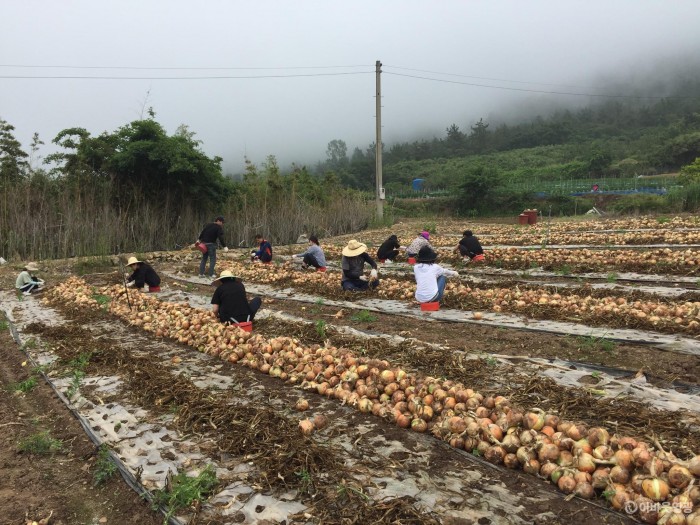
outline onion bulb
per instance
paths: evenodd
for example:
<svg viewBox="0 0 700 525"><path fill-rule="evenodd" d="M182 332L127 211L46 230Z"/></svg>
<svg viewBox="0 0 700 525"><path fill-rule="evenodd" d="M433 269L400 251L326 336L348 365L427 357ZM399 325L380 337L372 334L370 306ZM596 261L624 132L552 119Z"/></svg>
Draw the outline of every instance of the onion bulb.
<svg viewBox="0 0 700 525"><path fill-rule="evenodd" d="M659 478L650 478L644 480L642 483L642 490L645 496L656 502L661 502L666 500L670 491L668 484L663 480Z"/></svg>
<svg viewBox="0 0 700 525"><path fill-rule="evenodd" d="M688 486L692 479L693 481L693 476L689 470L689 469L679 465L672 465L668 472L668 482L672 487L682 489Z"/></svg>
<svg viewBox="0 0 700 525"><path fill-rule="evenodd" d="M310 435L314 430L314 425L312 421L308 419L306 419L299 422L299 427L303 435Z"/></svg>

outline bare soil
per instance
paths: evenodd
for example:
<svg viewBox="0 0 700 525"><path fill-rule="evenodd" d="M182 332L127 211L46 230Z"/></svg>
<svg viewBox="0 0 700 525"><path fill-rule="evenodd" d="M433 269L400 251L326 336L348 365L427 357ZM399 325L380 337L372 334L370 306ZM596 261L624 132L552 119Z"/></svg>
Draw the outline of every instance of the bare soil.
<svg viewBox="0 0 700 525"><path fill-rule="evenodd" d="M162 523L162 515L153 511L125 482L117 471L106 483L96 486L94 478L97 448L71 413L41 376L32 372L31 364L23 365L27 358L17 345L8 330L1 330L0 335L0 383L4 391L0 397L0 469L0 524L24 525L26 519L38 521L49 516L51 525L99 524L133 524L156 525ZM19 451L20 443L41 432L48 432L47 437L61 441L60 449L48 454L39 454ZM37 385L25 393L18 392L15 386L33 376L37 378Z"/></svg>
<svg viewBox="0 0 700 525"><path fill-rule="evenodd" d="M534 477L490 465L478 457L455 449L432 437L400 429L387 421L349 409L336 402L325 402L321 396L307 393L313 409L326 415L331 425L318 441L299 437L297 429L288 437L284 425L266 430L269 435L253 429L257 441L282 438L289 448L290 461L300 446L310 455L320 458L317 453L325 447L326 453L322 460L323 474L313 473L321 479L334 480L347 473L342 459L347 457L369 471L368 485L387 475L399 480L406 480L408 488L417 479L423 479L431 489L451 496L455 506L491 509L489 515L475 520L441 519L432 513L409 513L411 498L391 500L392 507L385 502L371 503L362 499L339 506L335 481L319 486L318 503L306 498L313 516L312 523L352 524L369 523L446 523L460 525L525 522L541 525L598 523L616 525L632 523L628 517L592 503L577 499L567 501L554 487ZM130 362L150 379L132 390L144 408L154 410L163 398L174 396L181 411L203 410L214 418L218 407L231 406L227 396L240 397L243 392L249 393L245 412L254 419L273 408L278 413L288 412L280 407L291 407L301 392L267 375L226 363L218 366L216 373L235 378L233 390L220 392L221 402L209 405L210 395L190 394L181 389L183 379L176 379L165 369L174 350L187 361L189 353L199 355L194 349L166 340L154 341L153 336L116 320L96 328L94 315L90 311L62 312L74 321L65 331L36 327L48 343L64 341L71 343L60 350L75 355L92 350L91 374L111 374L116 361L128 367ZM192 417L196 425L189 429L209 440L217 442L221 452L235 453L220 447L241 432L217 423L214 428L205 423L206 418ZM479 479L479 484L453 493L448 481L455 475ZM490 507L499 498L517 498L517 517L508 515L502 508ZM126 357L134 349L147 350L149 360L136 363L137 356ZM279 461L271 447L269 457L246 456L256 462ZM402 442L405 451L387 455L386 445ZM342 451L332 444L336 439L353 445ZM114 359L103 353L100 359L100 348L113 349ZM154 391L136 391L150 383L154 385ZM51 493L61 498L62 492L52 486ZM300 516L289 523L300 523L309 521ZM142 521L114 521L114 523L153 523ZM272 470L284 476L285 470L277 466ZM225 523L197 519L194 523ZM161 374L168 377L166 383L156 379ZM293 476L286 481L288 489L294 481ZM245 451L251 446L251 439L246 439ZM68 520L64 523L92 523ZM267 476L269 482L275 481L274 476ZM125 345L125 333L131 335Z"/></svg>

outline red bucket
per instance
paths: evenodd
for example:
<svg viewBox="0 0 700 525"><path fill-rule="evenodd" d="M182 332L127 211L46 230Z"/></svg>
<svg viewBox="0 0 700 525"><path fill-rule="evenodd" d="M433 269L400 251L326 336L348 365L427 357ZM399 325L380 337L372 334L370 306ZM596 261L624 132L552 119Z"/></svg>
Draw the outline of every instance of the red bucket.
<svg viewBox="0 0 700 525"><path fill-rule="evenodd" d="M233 326L235 326L247 332L252 332L252 322L248 321L246 322L235 323Z"/></svg>
<svg viewBox="0 0 700 525"><path fill-rule="evenodd" d="M521 225L527 225L529 222L529 217L527 214L523 213L518 216L518 224Z"/></svg>
<svg viewBox="0 0 700 525"><path fill-rule="evenodd" d="M484 262L485 260L485 258L483 254L477 254L479 255L475 255L472 260L474 262Z"/></svg>
<svg viewBox="0 0 700 525"><path fill-rule="evenodd" d="M204 254L206 254L208 251L207 245L198 241L195 244L195 248L202 252Z"/></svg>
<svg viewBox="0 0 700 525"><path fill-rule="evenodd" d="M420 307L422 311L438 311L439 309L440 303L438 302L429 302L425 303L421 303Z"/></svg>
<svg viewBox="0 0 700 525"><path fill-rule="evenodd" d="M412 264L416 264L416 258L414 257L409 257L408 259L408 263L414 265Z"/></svg>
<svg viewBox="0 0 700 525"><path fill-rule="evenodd" d="M148 293L156 293L161 292L161 290L160 286L152 286L154 287L149 286Z"/></svg>
<svg viewBox="0 0 700 525"><path fill-rule="evenodd" d="M326 267L319 267L317 270L317 272L324 273L328 270L327 269Z"/></svg>

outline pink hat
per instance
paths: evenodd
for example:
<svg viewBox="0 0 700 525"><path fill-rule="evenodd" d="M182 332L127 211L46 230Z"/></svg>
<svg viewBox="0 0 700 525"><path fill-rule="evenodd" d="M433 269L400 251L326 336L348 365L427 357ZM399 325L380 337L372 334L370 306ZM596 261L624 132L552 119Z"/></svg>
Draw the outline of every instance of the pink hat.
<svg viewBox="0 0 700 525"><path fill-rule="evenodd" d="M430 233L427 231L423 231L419 234L427 240L429 240L430 236Z"/></svg>

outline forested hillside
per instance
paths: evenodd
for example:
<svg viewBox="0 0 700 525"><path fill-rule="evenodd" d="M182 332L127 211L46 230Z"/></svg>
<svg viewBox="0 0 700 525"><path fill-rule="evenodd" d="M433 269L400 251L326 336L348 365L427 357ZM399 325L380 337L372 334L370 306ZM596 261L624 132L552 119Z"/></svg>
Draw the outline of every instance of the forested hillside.
<svg viewBox="0 0 700 525"><path fill-rule="evenodd" d="M465 194L470 195L483 177L490 192L505 191L508 195L507 202L526 200L531 193L569 193L581 187L590 188L596 181L605 180L608 188L623 189L630 187L629 179L641 176L675 172L700 156L700 80L685 80L675 88L672 95L662 99L612 98L582 109L557 111L546 117L538 116L524 123L492 125L483 119L463 129L456 122L448 125L443 136L406 143L385 144L383 152L383 180L389 196L410 196L413 179L423 179L423 189L432 193L442 189L452 193L466 189ZM374 143L364 151L357 148L349 157L342 139L329 142L327 161L318 166L318 173L335 172L347 186L371 191L374 183ZM669 180L657 181L658 188L666 185ZM494 204L493 199L487 199L489 206Z"/></svg>

